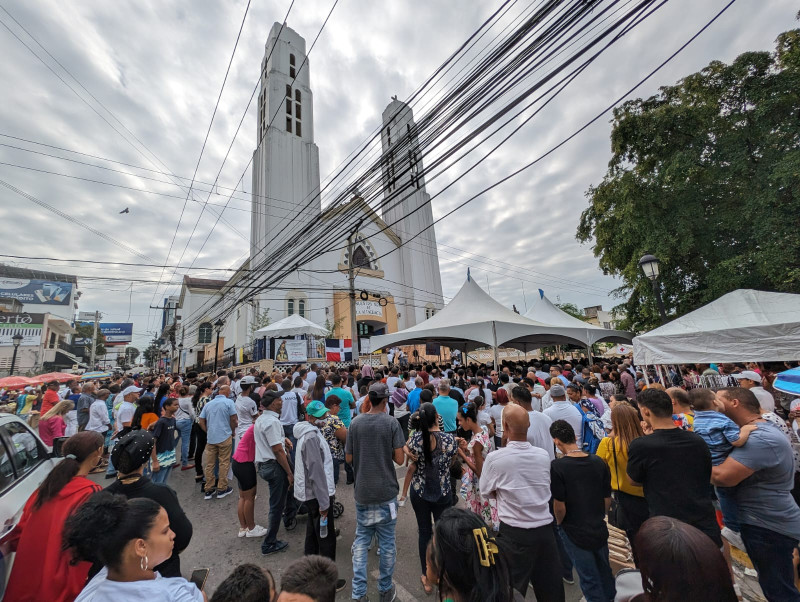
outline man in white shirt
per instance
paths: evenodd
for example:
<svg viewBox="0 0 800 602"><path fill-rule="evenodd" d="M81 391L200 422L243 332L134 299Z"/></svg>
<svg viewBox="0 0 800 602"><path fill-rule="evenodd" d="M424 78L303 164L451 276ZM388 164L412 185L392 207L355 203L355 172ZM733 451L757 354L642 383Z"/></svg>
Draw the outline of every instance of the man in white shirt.
<svg viewBox="0 0 800 602"><path fill-rule="evenodd" d="M565 599L559 564L559 554L552 525L553 517L549 512L550 488L550 458L544 450L533 446L526 440L530 424L528 414L523 407L509 403L504 410L502 419L504 436L509 440L505 447L488 454L484 463L480 481L480 490L483 496L496 499L500 523L498 539L505 543L513 585L524 597L529 583L532 584L537 600L561 602Z"/></svg>
<svg viewBox="0 0 800 602"><path fill-rule="evenodd" d="M394 392L396 388L398 381L400 381L399 374L399 367L394 365L391 369L390 374L387 378L386 383L388 387L390 397Z"/></svg>
<svg viewBox="0 0 800 602"><path fill-rule="evenodd" d="M241 387L242 373L243 372L239 371L235 373L234 380L230 383L231 391L235 397L241 396Z"/></svg>
<svg viewBox="0 0 800 602"><path fill-rule="evenodd" d="M309 368L309 370L306 376L306 382L309 388L312 388L317 377L317 372L318 366L316 363L312 363Z"/></svg>
<svg viewBox="0 0 800 602"><path fill-rule="evenodd" d="M554 422L560 419L567 421L573 428L576 434L578 445L580 447L582 443L583 419L581 412L572 403L566 399L566 389L560 385L552 385L549 391L553 404L542 412Z"/></svg>
<svg viewBox="0 0 800 602"><path fill-rule="evenodd" d="M756 397L762 410L769 412L774 412L775 406L775 401L773 396L762 387L762 379L761 375L754 371L744 371L738 374L731 374L733 378L739 381L740 386L751 391Z"/></svg>
<svg viewBox="0 0 800 602"><path fill-rule="evenodd" d="M115 426L116 432L120 432L124 427L130 427L136 407L134 404L138 400L142 389L134 386L129 386L120 393L122 397L123 401L119 408L116 410L115 419Z"/></svg>
<svg viewBox="0 0 800 602"><path fill-rule="evenodd" d="M547 416L541 412L533 409L532 404L532 398L530 392L524 386L516 386L512 392L512 398L515 403L525 409L529 417L529 427L527 433L527 440L532 446L540 448L547 452L551 461L555 459L555 453L554 446L549 429L553 421Z"/></svg>
<svg viewBox="0 0 800 602"><path fill-rule="evenodd" d="M303 419L299 415L299 409L302 405L303 393L301 387L299 393L297 388L293 388L290 379L285 379L281 384L282 390L281 394L282 400L282 408L280 412L280 421L283 428L283 433L291 442L293 447L296 443L296 439L293 433L294 426L298 421ZM292 461L294 463L294 451L292 447L291 455ZM298 376L295 381L300 380Z"/></svg>
<svg viewBox="0 0 800 602"><path fill-rule="evenodd" d="M291 442L285 437L280 418L283 400L279 393L272 391L266 391L261 402L263 412L256 421L254 429L255 455L255 463L259 476L269 484L270 495L269 504L269 520L268 531L262 543L262 555L268 555L284 550L289 543L276 539L282 516L285 523L295 516L298 506L290 489L294 483L293 469L286 451L292 448Z"/></svg>

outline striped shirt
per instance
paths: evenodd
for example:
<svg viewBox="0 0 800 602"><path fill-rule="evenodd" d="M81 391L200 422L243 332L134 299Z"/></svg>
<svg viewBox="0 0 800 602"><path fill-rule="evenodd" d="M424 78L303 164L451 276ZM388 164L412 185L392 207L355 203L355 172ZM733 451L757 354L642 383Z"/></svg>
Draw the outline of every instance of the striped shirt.
<svg viewBox="0 0 800 602"><path fill-rule="evenodd" d="M739 427L728 417L718 411L695 411L693 430L696 434L700 435L708 446L711 454L712 465L719 465L725 460L733 448L731 443L737 441L740 436Z"/></svg>

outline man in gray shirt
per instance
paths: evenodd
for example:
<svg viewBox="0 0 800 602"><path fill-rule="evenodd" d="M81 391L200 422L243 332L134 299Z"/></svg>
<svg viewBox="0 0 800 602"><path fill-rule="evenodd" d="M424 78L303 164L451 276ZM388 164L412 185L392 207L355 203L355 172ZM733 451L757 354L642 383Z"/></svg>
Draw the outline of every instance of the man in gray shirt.
<svg viewBox="0 0 800 602"><path fill-rule="evenodd" d="M760 402L750 389L733 387L717 391L717 398L723 405L724 413L740 427L754 423L757 428L749 436L744 446L733 449L722 463L712 468L711 482L716 486L733 487L737 516L746 550L758 574L758 579L767 600L800 601L800 594L794 584L795 573L792 562L792 554L800 539L800 511L790 492L794 485L794 462L790 443L776 426L762 418Z"/></svg>
<svg viewBox="0 0 800 602"><path fill-rule="evenodd" d="M369 391L370 411L358 415L351 423L346 444L346 461L353 466L355 482L354 496L356 503L356 533L352 548L353 566L352 599L362 601L367 600L367 551L373 536L377 536L380 553L380 575L378 583L380 602L392 602L396 597L396 589L393 583L393 576L395 561L395 530L397 515L397 497L399 490L394 464L401 464L404 458L403 447L405 443L400 425L396 419L386 413L386 404L389 396L387 384L377 382L372 384Z"/></svg>
<svg viewBox="0 0 800 602"><path fill-rule="evenodd" d="M95 385L91 383L83 385L82 393L75 405L79 430L83 431L88 423L89 419L89 408L95 400L94 391L95 393Z"/></svg>

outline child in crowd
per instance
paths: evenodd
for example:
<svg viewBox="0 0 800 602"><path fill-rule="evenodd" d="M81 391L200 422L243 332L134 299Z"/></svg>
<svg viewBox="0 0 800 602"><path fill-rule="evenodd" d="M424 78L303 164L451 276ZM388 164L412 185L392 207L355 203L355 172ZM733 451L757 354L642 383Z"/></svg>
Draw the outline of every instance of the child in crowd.
<svg viewBox="0 0 800 602"><path fill-rule="evenodd" d="M156 441L151 464L152 470L152 481L158 483L165 483L176 461L176 441L175 437L176 421L174 417L179 407L178 398L167 397L162 407L164 413L156 422L152 431Z"/></svg>
<svg viewBox="0 0 800 602"><path fill-rule="evenodd" d="M744 446L750 433L756 429L756 425L748 424L740 428L729 418L723 414L719 403L713 390L705 388L697 388L690 391L689 395L694 412L693 431L702 437L710 450L712 465L717 466L725 460L733 448ZM732 500L730 487L715 487L725 526L722 531L722 535L743 551L744 546L739 533L739 527L735 505Z"/></svg>

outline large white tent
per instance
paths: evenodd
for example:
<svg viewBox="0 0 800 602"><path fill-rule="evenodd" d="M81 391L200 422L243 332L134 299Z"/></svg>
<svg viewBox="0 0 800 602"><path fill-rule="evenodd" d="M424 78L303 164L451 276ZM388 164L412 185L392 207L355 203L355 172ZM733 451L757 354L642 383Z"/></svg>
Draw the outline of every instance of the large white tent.
<svg viewBox="0 0 800 602"><path fill-rule="evenodd" d="M633 339L635 363L648 365L669 364L751 361L779 361L800 358L800 295L741 289L727 294L708 304L667 324Z"/></svg>
<svg viewBox="0 0 800 602"><path fill-rule="evenodd" d="M580 322L581 328L548 325L518 314L502 305L485 292L468 274L467 280L452 301L432 317L410 328L395 333L373 337L371 343L373 349L386 348L397 345L423 344L429 342L441 343L466 352L483 347L514 347L518 348L557 344L571 344L585 346L586 323Z"/></svg>
<svg viewBox="0 0 800 602"><path fill-rule="evenodd" d="M297 314L292 314L274 323L255 331L253 335L256 338L277 338L301 335L319 336L323 336L328 332L325 328Z"/></svg>

